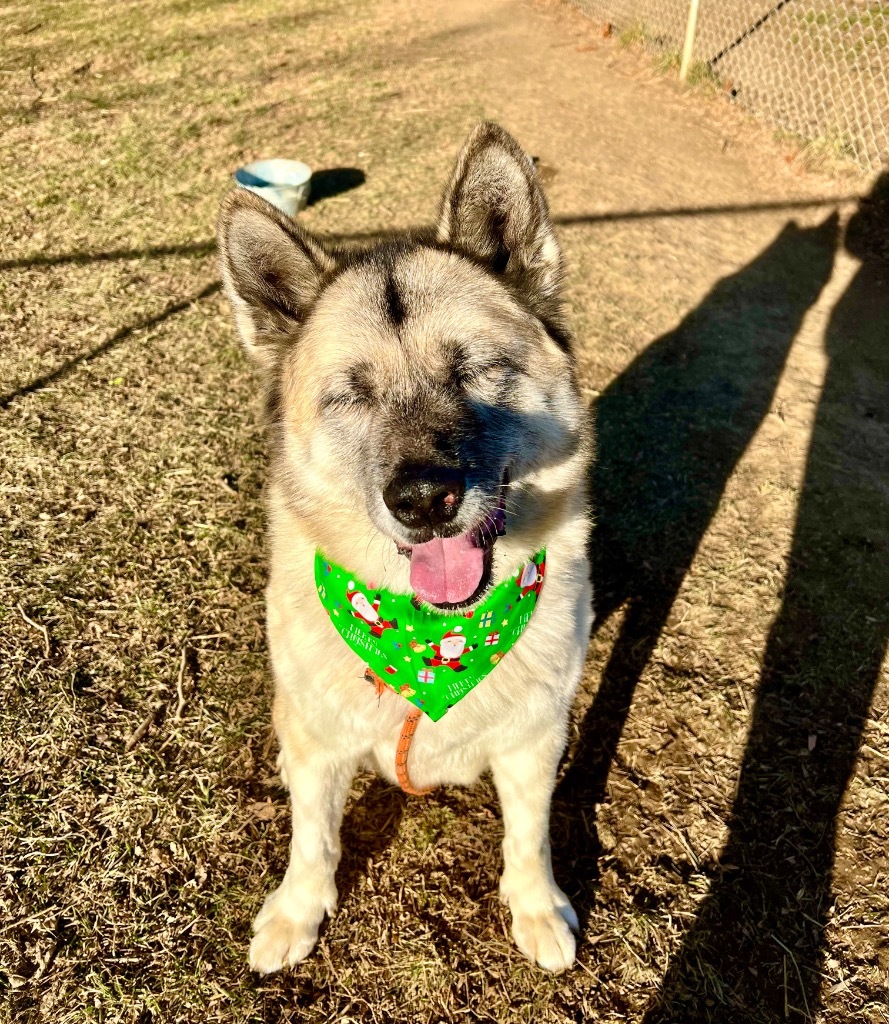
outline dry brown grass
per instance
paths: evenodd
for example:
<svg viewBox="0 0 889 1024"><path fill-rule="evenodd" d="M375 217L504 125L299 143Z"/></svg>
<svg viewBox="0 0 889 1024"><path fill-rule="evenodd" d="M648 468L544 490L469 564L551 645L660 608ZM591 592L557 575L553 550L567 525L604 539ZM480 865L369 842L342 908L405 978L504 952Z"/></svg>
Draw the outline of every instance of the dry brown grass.
<svg viewBox="0 0 889 1024"><path fill-rule="evenodd" d="M290 815L274 772L262 614L262 444L257 386L234 341L208 241L230 169L256 155L294 154L316 167L360 166L368 183L305 212L313 228L347 234L426 221L461 136L481 114L503 118L542 158L558 215L795 199L829 187L783 173L779 154L727 149L701 101L649 80L608 39L516 4L159 0L151 4L33 0L3 8L0 303L0 509L0 667L0 1020L15 1021L613 1021L886 1021L889 706L885 668L886 402L853 407L842 387L817 406L829 367L823 342L852 336L871 361L852 367L877 399L884 359L873 340L887 321L877 270L841 252L831 272L832 227L818 210L777 243L787 213L579 222L563 229L583 383L600 417L598 588L602 613L552 823L558 875L584 916L577 969L554 979L533 968L514 950L496 893L500 824L490 783L413 801L368 776L356 781L345 824L340 910L304 966L259 982L245 966L250 919L284 868ZM805 469L813 428L820 469ZM667 1009L651 1008L666 984Z"/></svg>

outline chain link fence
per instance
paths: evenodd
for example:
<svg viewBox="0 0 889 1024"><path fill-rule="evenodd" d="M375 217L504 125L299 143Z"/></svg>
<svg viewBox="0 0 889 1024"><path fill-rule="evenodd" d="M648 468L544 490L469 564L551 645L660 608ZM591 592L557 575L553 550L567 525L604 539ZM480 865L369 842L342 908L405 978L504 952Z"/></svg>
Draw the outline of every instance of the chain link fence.
<svg viewBox="0 0 889 1024"><path fill-rule="evenodd" d="M776 125L834 153L873 168L889 164L889 1L859 0L700 0L690 80L717 79L725 91L744 106L771 119ZM690 0L571 0L596 21L612 25L613 34L627 41L640 42L665 54L669 65L679 66L679 56L685 42Z"/></svg>

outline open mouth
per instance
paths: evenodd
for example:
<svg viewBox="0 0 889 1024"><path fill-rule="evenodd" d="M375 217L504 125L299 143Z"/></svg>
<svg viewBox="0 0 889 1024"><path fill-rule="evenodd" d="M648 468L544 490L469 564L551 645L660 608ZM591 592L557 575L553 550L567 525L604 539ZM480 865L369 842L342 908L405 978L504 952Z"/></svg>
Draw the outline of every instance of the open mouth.
<svg viewBox="0 0 889 1024"><path fill-rule="evenodd" d="M411 586L418 598L428 604L443 608L459 607L473 602L485 591L491 580L494 545L498 537L505 535L505 513L502 495L499 505L471 530L454 537L436 537L425 543L409 546L399 546L399 551L411 560L410 577Z"/></svg>

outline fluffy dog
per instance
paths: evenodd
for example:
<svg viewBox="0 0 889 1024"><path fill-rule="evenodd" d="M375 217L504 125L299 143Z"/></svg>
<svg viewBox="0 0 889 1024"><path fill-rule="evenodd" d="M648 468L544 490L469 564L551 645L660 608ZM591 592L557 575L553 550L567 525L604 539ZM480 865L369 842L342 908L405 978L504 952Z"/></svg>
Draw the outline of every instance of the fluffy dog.
<svg viewBox="0 0 889 1024"><path fill-rule="evenodd" d="M271 564L267 598L268 635L276 685L273 718L280 745L278 765L291 797L293 834L288 870L255 919L249 964L263 974L294 964L311 953L324 915L335 911L340 820L353 775L363 765L396 782L396 751L411 713L416 730L409 754L410 785L470 784L490 768L504 815L502 898L510 905L514 940L527 956L552 972L569 967L575 956L576 914L553 878L548 835L550 801L574 693L581 676L591 621L586 482L592 444L560 303L563 261L533 163L505 130L489 122L474 129L457 160L434 229L351 249L333 248L245 189L232 192L223 202L218 232L224 283L245 348L264 370L271 446L268 501ZM412 605L439 629L416 681L392 688L368 683L360 644L399 651L398 618L385 610L400 595L413 595ZM482 639L479 611L490 594L508 595L512 579L524 614L509 652L490 654L491 668L435 722L422 713L422 687L455 686L472 657L483 663L496 630ZM319 564L350 577L346 605L324 606ZM459 620L480 637L471 645ZM404 660L427 645L412 641Z"/></svg>

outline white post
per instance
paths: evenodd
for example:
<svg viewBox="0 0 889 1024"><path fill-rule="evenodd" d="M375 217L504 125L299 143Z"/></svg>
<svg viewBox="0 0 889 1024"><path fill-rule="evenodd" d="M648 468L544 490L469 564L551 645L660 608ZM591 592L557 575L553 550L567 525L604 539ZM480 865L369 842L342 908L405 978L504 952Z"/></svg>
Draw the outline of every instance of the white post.
<svg viewBox="0 0 889 1024"><path fill-rule="evenodd" d="M699 10L700 0L690 0L690 5L684 47L679 75L680 81L684 82L687 78L692 59Z"/></svg>

